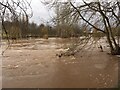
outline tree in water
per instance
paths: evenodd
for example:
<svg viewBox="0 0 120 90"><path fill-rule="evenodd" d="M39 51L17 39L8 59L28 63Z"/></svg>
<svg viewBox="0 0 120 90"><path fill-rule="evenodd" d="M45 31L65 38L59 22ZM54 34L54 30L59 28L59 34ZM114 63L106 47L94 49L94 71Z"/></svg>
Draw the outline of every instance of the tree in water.
<svg viewBox="0 0 120 90"><path fill-rule="evenodd" d="M120 9L119 6L120 8L120 2L102 2L104 1L92 2L88 3L83 0L84 4L84 7L83 5L80 7L83 7L79 9L74 4L70 2L71 6L73 7L82 19L83 20L88 24L97 30L104 33L106 35L108 42L110 46L111 54L120 54L120 48L119 44L115 39L115 37L112 30L113 25L115 28L113 29L117 29L120 25L120 21L119 14L116 13L119 13ZM85 19L85 15L84 17L82 11L83 11L82 8L88 8L84 12L89 14L88 12L92 13L91 16L92 14L92 18L88 19L90 20ZM95 22L96 23L100 26L98 27L97 27L90 22L91 19L96 19L94 18L98 16L96 15L100 16L98 17L99 21ZM103 28L99 27L102 25Z"/></svg>
<svg viewBox="0 0 120 90"><path fill-rule="evenodd" d="M116 55L116 54L120 54L120 48L119 39L120 35L115 35L114 32L116 32L118 30L119 33L120 23L120 2L116 0L116 1L107 2L104 0L97 0L97 2L89 2L88 0L88 2L84 0L81 1L83 2L74 2L74 0L71 0L66 2L65 1L64 6L69 4L70 8L69 9L69 13L65 13L67 11L62 11L62 12L65 12L60 15L64 16L64 18L71 16L72 19L68 21L71 22L78 22L80 23L81 21L81 26L84 25L84 28L87 28L82 30L84 31L82 32L86 32L86 29L87 29L86 37L90 38L89 37L89 36L92 37L91 34L92 34L91 32L93 28L97 31L102 32L100 33L105 34L102 36L106 36L108 43L110 47L110 50L111 54ZM60 2L61 1L57 0L59 1L53 0L54 3L51 5L54 6L60 5L59 7L63 4L56 4ZM60 12L61 13L61 10ZM85 37L85 34L84 35Z"/></svg>
<svg viewBox="0 0 120 90"><path fill-rule="evenodd" d="M27 0L1 0L0 3L0 13L1 11L0 15L0 19L2 22L2 33L4 33L4 31L7 37L8 43L8 48L10 43L9 38L10 40L8 33L7 29L6 31L5 21L7 21L14 22L12 21L17 22L20 20L21 16L21 15L25 15L26 17L26 25L25 23L27 29L28 20L28 17L31 17L32 15L32 10L30 4L32 2L28 2ZM16 25L19 26L19 25L20 24ZM29 10L29 14L28 12ZM17 28L19 28L18 26ZM4 54L4 51L3 52Z"/></svg>

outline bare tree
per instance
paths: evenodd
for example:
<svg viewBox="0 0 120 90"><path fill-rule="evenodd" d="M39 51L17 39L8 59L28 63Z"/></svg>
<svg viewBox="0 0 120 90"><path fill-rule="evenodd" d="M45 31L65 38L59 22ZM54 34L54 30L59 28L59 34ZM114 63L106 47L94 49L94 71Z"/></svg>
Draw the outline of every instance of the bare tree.
<svg viewBox="0 0 120 90"><path fill-rule="evenodd" d="M14 21L18 21L22 14L23 16L23 14L27 17L29 16L30 18L32 15L32 11L30 12L31 9L30 2L28 2L25 0L16 0L18 1L12 0L4 0L0 1L0 9L1 15L0 13L0 18L2 22L2 31L3 29L6 34L7 35L9 35L6 33L8 33L5 28L4 21ZM27 21L28 19L25 20ZM9 39L7 36L8 39L9 41ZM9 16L9 20L8 19Z"/></svg>
<svg viewBox="0 0 120 90"><path fill-rule="evenodd" d="M26 25L28 22L28 17L31 17L32 15L32 10L30 4L32 2L28 2L27 0L1 0L0 3L0 18L2 25L2 34L4 31L7 37L8 43L10 44L8 33L7 31L4 23L5 21L18 22L21 17L21 15L25 15L26 17Z"/></svg>
<svg viewBox="0 0 120 90"><path fill-rule="evenodd" d="M75 2L71 0L72 1L68 1L64 3L64 6L69 4L70 8L69 9L69 13L65 13L65 11L64 9L64 13L60 14L62 15L62 18L68 18L70 15L72 19L68 22L81 22L81 26L84 25L85 25L83 30L85 33L86 29L90 29L88 30L87 30L89 35L87 35L87 36L91 35L90 31L92 30L93 32L93 28L98 31L104 34L105 35L110 46L110 50L112 54L120 54L120 49L119 38L120 36L118 33L117 37L114 33L118 32L119 33L120 23L120 2L116 0L116 1L107 2L104 0L100 0L102 1L97 0L97 2L87 2L84 0L81 1L83 2ZM60 1L53 0L53 6L55 6L55 4L59 5L63 5L61 4L56 4L61 2ZM75 21L76 16L77 18ZM59 12L61 13L61 11Z"/></svg>
<svg viewBox="0 0 120 90"><path fill-rule="evenodd" d="M83 20L88 24L97 30L104 33L106 35L108 42L110 46L111 53L114 54L120 54L120 47L118 42L117 42L113 33L115 30L116 28L117 30L119 26L120 28L120 21L119 14L118 14L120 10L119 6L120 2L114 1L116 2L99 2L101 1L96 2L92 2L88 3L83 0L84 4L85 5L82 5L78 7L77 7L72 3L70 2L71 5L76 11L82 19ZM92 15L92 16L89 20L85 18L86 17L82 15L85 13L87 14L85 15L89 14L87 15ZM98 21L93 23L96 23L94 24L93 25L91 21L96 20L97 20L97 19L94 18L96 17L98 18ZM96 27L95 24L97 24L100 26L98 27ZM112 30L112 27L115 27L114 30ZM100 27L102 25L103 28Z"/></svg>

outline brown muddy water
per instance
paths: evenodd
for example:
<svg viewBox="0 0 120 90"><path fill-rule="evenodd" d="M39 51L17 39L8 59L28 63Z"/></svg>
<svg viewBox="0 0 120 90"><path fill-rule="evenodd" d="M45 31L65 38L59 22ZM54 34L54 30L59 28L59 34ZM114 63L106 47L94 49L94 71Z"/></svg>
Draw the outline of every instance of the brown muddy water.
<svg viewBox="0 0 120 90"><path fill-rule="evenodd" d="M73 41L71 40L64 39L56 38L58 39L52 38L51 38L47 40L43 39L35 39L18 41L18 43L14 44L12 44L10 48L4 53L2 60L2 87L5 88L112 88L117 87L118 83L118 62L119 58L115 56L108 55L106 51L102 52L97 48L94 50L88 50L82 51L78 53L74 56L66 56L59 58L56 55L56 53L59 53L66 45L70 45L71 44L67 42Z"/></svg>

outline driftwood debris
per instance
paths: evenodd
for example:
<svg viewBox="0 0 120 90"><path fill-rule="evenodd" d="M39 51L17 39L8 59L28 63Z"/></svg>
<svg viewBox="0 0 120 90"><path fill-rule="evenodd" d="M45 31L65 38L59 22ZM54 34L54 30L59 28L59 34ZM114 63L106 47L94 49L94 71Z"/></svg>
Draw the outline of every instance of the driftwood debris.
<svg viewBox="0 0 120 90"><path fill-rule="evenodd" d="M103 52L103 48L101 44L98 48L100 48L100 51Z"/></svg>
<svg viewBox="0 0 120 90"><path fill-rule="evenodd" d="M55 55L58 56L60 58L63 56L73 56L79 51L75 49L70 49L69 47L66 51L66 49L63 51Z"/></svg>

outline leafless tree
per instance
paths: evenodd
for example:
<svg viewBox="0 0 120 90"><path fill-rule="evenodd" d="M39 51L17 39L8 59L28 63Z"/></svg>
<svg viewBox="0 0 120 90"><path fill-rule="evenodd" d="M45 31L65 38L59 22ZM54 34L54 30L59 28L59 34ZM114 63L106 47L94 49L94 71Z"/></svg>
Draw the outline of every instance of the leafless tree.
<svg viewBox="0 0 120 90"><path fill-rule="evenodd" d="M5 26L4 22L7 21L12 21L16 22L20 19L22 15L25 15L26 17L26 24L28 21L28 17L31 17L32 15L32 9L30 5L31 2L29 2L26 0L1 0L0 3L0 18L1 22L2 26L1 24L2 28L2 32L6 32L5 33L7 37L8 42L10 45L8 33Z"/></svg>
<svg viewBox="0 0 120 90"><path fill-rule="evenodd" d="M4 0L0 1L0 10L1 14L0 12L0 18L2 22L2 30L4 30L7 36L7 32L5 28L4 21L8 21L6 20L10 21L18 21L22 14L23 16L23 14L27 17L31 17L32 15L32 11L29 10L32 10L30 4L32 2L27 2L27 0ZM9 16L9 20L8 19Z"/></svg>
<svg viewBox="0 0 120 90"><path fill-rule="evenodd" d="M120 54L120 47L119 40L120 34L119 36L120 30L119 31L120 27L120 2L116 0L117 1L110 1L112 2L107 1L107 2L104 0L98 0L95 2L88 2L84 0L81 1L83 2L76 2L73 0L69 0L71 1L63 2L60 3L65 3L64 4L65 7L66 4L66 6L70 5L68 13L65 12L66 8L64 11L64 13L59 12L63 19L64 18L68 18L70 16L72 19L68 21L73 23L76 22L81 22L82 25L84 25L84 29L82 30L86 31L86 30L87 29L92 29L93 32L93 28L97 31L101 32L102 33L106 36L108 43L110 46L110 50L112 54ZM60 2L61 1L57 0L59 1L53 0L52 1L53 4L50 5L54 6L56 5L58 7L57 5L59 5L59 7L64 8L63 6L61 6L62 4L59 4ZM113 33L117 33L118 34L117 36ZM91 35L91 33L89 34L89 32L88 33L89 35L86 35L88 36ZM90 31L91 30L87 30L87 31Z"/></svg>
<svg viewBox="0 0 120 90"><path fill-rule="evenodd" d="M120 15L119 17L120 7L119 9L120 5L120 2L116 1L112 2L107 2L103 1L93 2L88 3L83 0L84 4L78 7L79 6L75 6L71 1L70 3L71 5L76 11L82 19L83 20L88 24L97 30L104 33L106 35L108 42L110 46L111 53L114 54L120 54L120 47L118 42L117 42L113 33L114 33L116 28L117 30L120 26ZM92 17L89 18L89 20L85 18L85 15L89 15L91 16L92 14ZM94 23L93 25L91 21L95 22ZM98 24L96 25L100 27L98 27L96 27L95 24ZM112 28L112 27L115 27L113 31ZM84 13L84 17L83 15ZM103 26L101 27L99 26ZM119 42L119 39L118 40Z"/></svg>

